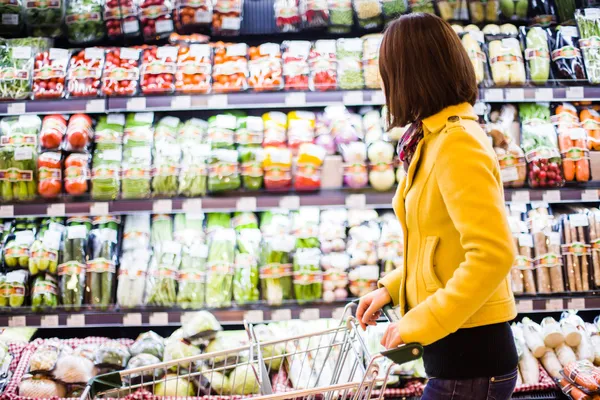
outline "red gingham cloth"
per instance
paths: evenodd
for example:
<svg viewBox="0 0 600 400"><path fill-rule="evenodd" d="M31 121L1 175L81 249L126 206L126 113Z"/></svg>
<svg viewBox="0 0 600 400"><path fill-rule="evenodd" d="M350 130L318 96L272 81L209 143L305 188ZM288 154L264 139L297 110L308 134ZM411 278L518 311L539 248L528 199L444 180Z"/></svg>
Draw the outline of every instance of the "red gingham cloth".
<svg viewBox="0 0 600 400"><path fill-rule="evenodd" d="M542 365L538 363L540 374L540 379L538 383L533 385L524 384L517 386L514 392L516 393L538 391L543 391L558 390L558 387L554 381L542 366Z"/></svg>
<svg viewBox="0 0 600 400"><path fill-rule="evenodd" d="M12 356L11 362L9 366L9 371L14 372L16 369L20 360L22 354L26 347L27 347L28 343L24 342L9 342L8 347L9 351Z"/></svg>

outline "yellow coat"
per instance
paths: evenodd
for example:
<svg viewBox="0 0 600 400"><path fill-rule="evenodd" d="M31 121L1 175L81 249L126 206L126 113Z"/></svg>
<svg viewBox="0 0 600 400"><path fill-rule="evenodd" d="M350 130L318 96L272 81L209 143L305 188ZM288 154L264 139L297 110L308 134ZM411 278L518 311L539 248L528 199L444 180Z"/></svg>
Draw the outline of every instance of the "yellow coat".
<svg viewBox="0 0 600 400"><path fill-rule="evenodd" d="M498 165L491 143L477 122L476 114L469 103L449 107L434 115L423 120L424 136L417 148L406 177L400 183L393 201L394 210L404 230L404 266L383 277L379 284L387 288L395 305L399 305L402 318L398 323L400 335L404 342L417 342L427 346L460 329L487 325L512 320L516 315L516 308L508 277L515 255L515 250L505 211L503 188Z"/></svg>

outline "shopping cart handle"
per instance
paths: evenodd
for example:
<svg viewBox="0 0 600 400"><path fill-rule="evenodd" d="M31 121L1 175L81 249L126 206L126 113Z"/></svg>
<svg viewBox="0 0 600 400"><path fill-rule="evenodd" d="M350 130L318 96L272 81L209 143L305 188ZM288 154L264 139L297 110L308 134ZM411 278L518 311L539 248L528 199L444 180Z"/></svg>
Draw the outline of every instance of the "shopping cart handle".
<svg viewBox="0 0 600 400"><path fill-rule="evenodd" d="M410 344L405 344L393 349L388 350L381 352L381 356L382 355L397 364L403 364L412 361L416 360L422 357L423 353L423 347L418 343L408 343Z"/></svg>
<svg viewBox="0 0 600 400"><path fill-rule="evenodd" d="M397 322L400 320L399 319L393 308L393 305L390 303L381 308L384 315L388 320L390 322Z"/></svg>

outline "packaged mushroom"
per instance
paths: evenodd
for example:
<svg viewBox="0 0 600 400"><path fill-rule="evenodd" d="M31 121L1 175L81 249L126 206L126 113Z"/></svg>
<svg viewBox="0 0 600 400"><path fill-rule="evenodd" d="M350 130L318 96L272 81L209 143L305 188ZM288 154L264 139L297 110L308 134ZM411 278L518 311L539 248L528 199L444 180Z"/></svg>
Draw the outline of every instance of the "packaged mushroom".
<svg viewBox="0 0 600 400"><path fill-rule="evenodd" d="M563 218L564 244L562 247L562 253L566 262L566 270L569 290L578 292L590 290L589 278L590 276L590 265L589 258L591 245L587 244L587 233L589 226L589 221L587 215L582 213L569 214Z"/></svg>
<svg viewBox="0 0 600 400"><path fill-rule="evenodd" d="M600 209L594 208L589 210L588 216L589 220L589 224L590 248L592 264L594 287L600 287Z"/></svg>
<svg viewBox="0 0 600 400"><path fill-rule="evenodd" d="M559 227L550 216L546 207L541 207L533 210L529 213L535 253L534 266L536 272L537 290L538 293L555 293L564 291L564 283L562 267L560 234L558 233Z"/></svg>

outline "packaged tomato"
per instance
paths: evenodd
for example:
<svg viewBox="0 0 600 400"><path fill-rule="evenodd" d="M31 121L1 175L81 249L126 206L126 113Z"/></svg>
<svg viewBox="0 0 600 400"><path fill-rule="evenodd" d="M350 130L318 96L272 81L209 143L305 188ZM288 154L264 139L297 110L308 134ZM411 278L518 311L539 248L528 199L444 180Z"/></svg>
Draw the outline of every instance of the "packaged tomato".
<svg viewBox="0 0 600 400"><path fill-rule="evenodd" d="M76 196L81 195L86 193L88 189L88 181L90 177L90 171L89 167L90 155L82 153L73 153L66 158L64 164L64 180L65 190L68 194Z"/></svg>
<svg viewBox="0 0 600 400"><path fill-rule="evenodd" d="M57 198L62 189L61 166L61 152L46 152L38 155L38 193L45 198Z"/></svg>
<svg viewBox="0 0 600 400"><path fill-rule="evenodd" d="M292 180L291 170L292 164L292 154L290 150L286 148L266 147L263 161L264 177L264 185L266 189L275 190L285 190L291 188Z"/></svg>
<svg viewBox="0 0 600 400"><path fill-rule="evenodd" d="M299 146L304 143L313 143L315 136L315 130L316 118L314 113L309 111L293 111L287 114L287 129L288 147L295 153Z"/></svg>
<svg viewBox="0 0 600 400"><path fill-rule="evenodd" d="M327 28L329 24L329 17L328 0L300 0L300 8L304 29L316 29Z"/></svg>
<svg viewBox="0 0 600 400"><path fill-rule="evenodd" d="M311 47L311 43L308 41L286 41L282 43L283 55L283 73L285 80L285 90L290 90L305 91L309 89L309 76L310 72L308 60Z"/></svg>
<svg viewBox="0 0 600 400"><path fill-rule="evenodd" d="M263 147L287 147L287 115L281 112L272 111L266 113L262 116L264 128L264 134Z"/></svg>
<svg viewBox="0 0 600 400"><path fill-rule="evenodd" d="M174 81L175 79L176 63L178 48L175 46L152 46L143 50L142 56L141 73L141 79L140 86L143 94L154 94L173 93L175 86Z"/></svg>
<svg viewBox="0 0 600 400"><path fill-rule="evenodd" d="M170 0L142 0L140 6L140 18L142 26L142 31L144 40L147 41L159 40L167 38L174 30L174 26L172 17L173 5Z"/></svg>
<svg viewBox="0 0 600 400"><path fill-rule="evenodd" d="M212 57L212 50L209 44L193 44L185 45L181 44L179 48L177 59L175 81L175 90L179 93L197 94L208 93L211 87Z"/></svg>
<svg viewBox="0 0 600 400"><path fill-rule="evenodd" d="M67 129L67 123L65 118L61 115L49 115L44 117L39 136L40 145L43 151L52 151L59 150Z"/></svg>
<svg viewBox="0 0 600 400"><path fill-rule="evenodd" d="M100 91L103 63L104 65L104 50L97 47L93 47L78 51L72 55L69 63L67 91L70 97L96 97L100 95Z"/></svg>
<svg viewBox="0 0 600 400"><path fill-rule="evenodd" d="M234 92L246 90L248 85L247 81L248 71L247 51L248 47L245 43L240 43L234 44L230 43L226 44L222 42L216 42L215 47L214 63L212 72L213 80L213 91L219 93Z"/></svg>
<svg viewBox="0 0 600 400"><path fill-rule="evenodd" d="M265 43L257 47L249 47L249 54L250 59L249 64L249 79L248 81L249 87L257 91L264 91L281 90L283 87L282 68L282 60L280 46L274 43Z"/></svg>
<svg viewBox="0 0 600 400"><path fill-rule="evenodd" d="M103 86L102 91L105 96L131 96L137 93L138 80L140 75L139 66L140 50L133 48L115 48L107 51L102 80L103 80Z"/></svg>
<svg viewBox="0 0 600 400"><path fill-rule="evenodd" d="M213 35L226 36L235 36L239 35L241 26L243 5L243 0L216 0L214 4L212 23L212 31Z"/></svg>
<svg viewBox="0 0 600 400"><path fill-rule="evenodd" d="M274 5L275 18L278 31L287 33L300 31L302 23L302 19L300 15L299 0L275 0Z"/></svg>
<svg viewBox="0 0 600 400"><path fill-rule="evenodd" d="M140 34L140 25L137 17L139 14L139 10L133 0L107 0L105 4L103 15L106 27L107 34L110 39L117 39L125 37L138 37Z"/></svg>
<svg viewBox="0 0 600 400"><path fill-rule="evenodd" d="M68 151L79 152L85 151L90 143L92 142L94 134L92 119L88 115L82 114L74 114L69 120L69 121L64 142L64 150Z"/></svg>
<svg viewBox="0 0 600 400"><path fill-rule="evenodd" d="M294 188L297 190L316 190L320 189L321 183L321 168L327 151L321 146L310 143L304 143L299 146L298 158L296 163L296 167L294 183Z"/></svg>
<svg viewBox="0 0 600 400"><path fill-rule="evenodd" d="M33 99L39 99L62 98L65 94L65 85L67 68L69 61L69 51L65 49L52 48L47 51L40 52L35 56L35 60L33 74Z"/></svg>
<svg viewBox="0 0 600 400"><path fill-rule="evenodd" d="M177 30L184 33L207 32L211 25L213 14L213 6L212 1L206 0L179 0L176 10L176 20Z"/></svg>
<svg viewBox="0 0 600 400"><path fill-rule="evenodd" d="M337 75L336 40L317 40L314 44L309 56L309 66L310 70L309 89L312 91L322 91L335 90L337 87Z"/></svg>

